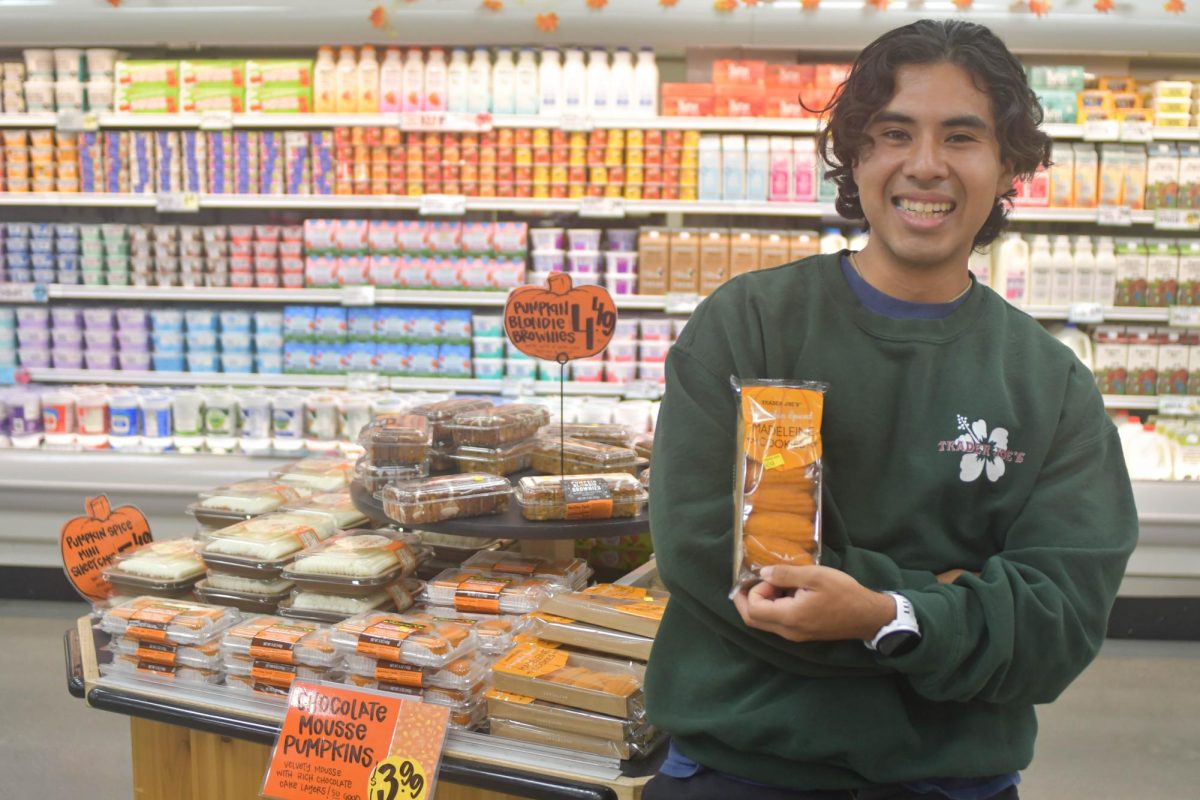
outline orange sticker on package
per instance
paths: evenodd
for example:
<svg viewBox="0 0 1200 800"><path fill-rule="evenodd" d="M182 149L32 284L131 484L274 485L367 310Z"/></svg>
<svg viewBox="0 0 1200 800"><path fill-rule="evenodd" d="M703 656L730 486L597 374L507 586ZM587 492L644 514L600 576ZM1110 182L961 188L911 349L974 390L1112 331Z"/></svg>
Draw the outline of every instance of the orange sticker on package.
<svg viewBox="0 0 1200 800"><path fill-rule="evenodd" d="M289 694L287 711L260 793L275 800L306 800L313 797L334 798L403 798L410 800L426 800L433 796L449 721L450 709L396 696L345 687L297 681Z"/></svg>
<svg viewBox="0 0 1200 800"><path fill-rule="evenodd" d="M409 636L428 627L421 623L416 623L394 618L386 618L369 626L359 635L356 647L357 654L375 658L396 661L400 660L403 643Z"/></svg>

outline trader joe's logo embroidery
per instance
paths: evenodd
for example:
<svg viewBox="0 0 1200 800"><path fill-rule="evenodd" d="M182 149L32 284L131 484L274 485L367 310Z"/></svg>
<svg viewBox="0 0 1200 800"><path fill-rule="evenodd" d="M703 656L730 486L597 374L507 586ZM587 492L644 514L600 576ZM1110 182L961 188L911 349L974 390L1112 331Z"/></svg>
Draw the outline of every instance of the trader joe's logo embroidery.
<svg viewBox="0 0 1200 800"><path fill-rule="evenodd" d="M1004 427L995 427L989 433L986 421L981 418L970 423L966 416L957 415L957 424L960 434L956 439L939 441L938 452L962 453L959 476L964 483L974 482L985 472L989 481L996 483L1004 474L1008 463L1022 464L1027 453L1009 449L1009 431Z"/></svg>

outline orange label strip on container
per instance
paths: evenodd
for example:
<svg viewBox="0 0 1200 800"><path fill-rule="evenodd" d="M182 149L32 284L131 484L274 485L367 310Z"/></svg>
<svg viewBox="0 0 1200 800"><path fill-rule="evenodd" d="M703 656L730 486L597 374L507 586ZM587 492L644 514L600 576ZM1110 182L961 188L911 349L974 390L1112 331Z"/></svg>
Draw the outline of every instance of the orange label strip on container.
<svg viewBox="0 0 1200 800"><path fill-rule="evenodd" d="M157 675L169 677L174 677L179 669L177 666L170 666L147 661L139 660L136 666L137 670Z"/></svg>
<svg viewBox="0 0 1200 800"><path fill-rule="evenodd" d="M356 654L380 659L396 661L400 660L403 641L413 634L426 629L426 625L397 619L387 618L368 626L359 636L356 646Z"/></svg>
<svg viewBox="0 0 1200 800"><path fill-rule="evenodd" d="M184 609L175 606L159 605L150 605L136 611L129 619L125 633L129 637L150 641L163 642L167 641L167 629L173 620L185 613Z"/></svg>
<svg viewBox="0 0 1200 800"><path fill-rule="evenodd" d="M263 660L254 660L251 671L251 676L255 682L275 686L286 689L290 687L296 676L296 667Z"/></svg>
<svg viewBox="0 0 1200 800"><path fill-rule="evenodd" d="M563 479L562 484L566 519L569 521L591 519L608 519L612 517L614 503L611 490L605 481L597 479Z"/></svg>
<svg viewBox="0 0 1200 800"><path fill-rule="evenodd" d="M454 608L460 612L500 614L500 600L502 592L511 586L511 580L488 578L469 578L460 583L454 594Z"/></svg>
<svg viewBox="0 0 1200 800"><path fill-rule="evenodd" d="M294 664L294 648L297 643L312 631L308 628L279 624L274 624L262 630L251 639L249 654L251 658L267 660L285 664Z"/></svg>
<svg viewBox="0 0 1200 800"><path fill-rule="evenodd" d="M374 672L376 680L382 683L389 683L416 689L424 689L424 672L421 668L411 665L393 661L380 660L377 664Z"/></svg>
<svg viewBox="0 0 1200 800"><path fill-rule="evenodd" d="M490 571L494 572L527 575L525 576L533 575L538 565L531 562L503 561L498 561L490 567Z"/></svg>
<svg viewBox="0 0 1200 800"><path fill-rule="evenodd" d="M141 662L152 663L170 667L176 666L176 662L178 646L156 642L139 641L136 651L136 658Z"/></svg>

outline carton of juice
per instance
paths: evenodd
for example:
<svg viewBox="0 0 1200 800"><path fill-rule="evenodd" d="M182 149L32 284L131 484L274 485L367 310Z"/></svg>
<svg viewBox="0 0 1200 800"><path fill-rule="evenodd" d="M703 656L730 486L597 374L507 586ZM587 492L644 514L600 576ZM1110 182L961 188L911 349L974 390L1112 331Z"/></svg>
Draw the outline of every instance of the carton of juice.
<svg viewBox="0 0 1200 800"><path fill-rule="evenodd" d="M1158 358L1159 344L1153 328L1135 328L1130 338L1129 347L1127 393L1133 395L1151 396L1156 395L1158 382Z"/></svg>
<svg viewBox="0 0 1200 800"><path fill-rule="evenodd" d="M1117 285L1115 306L1146 306L1146 289L1148 278L1148 254L1142 240L1134 238L1122 238L1117 240L1115 251L1116 255L1116 275Z"/></svg>
<svg viewBox="0 0 1200 800"><path fill-rule="evenodd" d="M1097 188L1099 161L1095 145L1084 143L1074 145L1074 203L1077 208L1096 208L1098 201L1098 193Z"/></svg>
<svg viewBox="0 0 1200 800"><path fill-rule="evenodd" d="M1101 326L1096 330L1095 351L1095 375L1098 388L1104 394L1127 394L1129 346L1123 336L1123 329L1119 326Z"/></svg>
<svg viewBox="0 0 1200 800"><path fill-rule="evenodd" d="M1176 208L1179 191L1179 181L1180 159L1178 150L1172 143L1159 142L1148 145L1146 196L1145 209Z"/></svg>
<svg viewBox="0 0 1200 800"><path fill-rule="evenodd" d="M1184 395L1188 393L1189 364L1190 353L1189 345L1184 342L1182 333L1178 331L1170 331L1165 334L1163 343L1159 347L1157 394L1162 395Z"/></svg>

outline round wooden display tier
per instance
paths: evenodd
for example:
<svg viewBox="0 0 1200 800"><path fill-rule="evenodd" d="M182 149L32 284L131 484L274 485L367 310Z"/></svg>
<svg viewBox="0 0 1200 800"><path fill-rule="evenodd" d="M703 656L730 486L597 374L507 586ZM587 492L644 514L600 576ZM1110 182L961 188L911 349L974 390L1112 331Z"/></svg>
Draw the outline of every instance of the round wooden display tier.
<svg viewBox="0 0 1200 800"><path fill-rule="evenodd" d="M473 537L534 540L553 540L629 536L649 533L648 505L637 517L603 520L557 521L534 522L524 518L515 499L510 499L507 510L499 514L448 520L437 523L422 523L411 527L438 533ZM357 508L381 527L398 524L384 513L381 503L358 482L351 483L351 496ZM518 480L522 473L512 477Z"/></svg>

